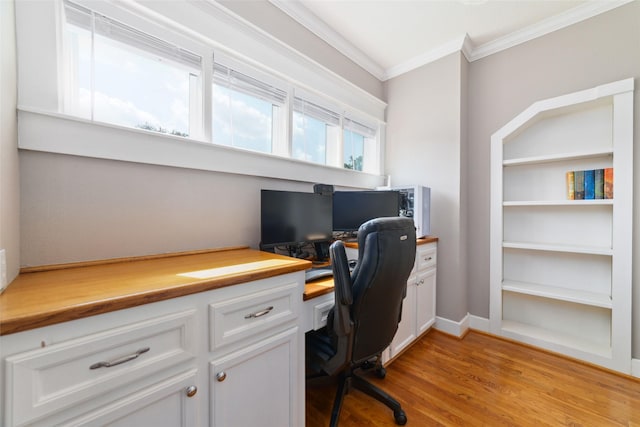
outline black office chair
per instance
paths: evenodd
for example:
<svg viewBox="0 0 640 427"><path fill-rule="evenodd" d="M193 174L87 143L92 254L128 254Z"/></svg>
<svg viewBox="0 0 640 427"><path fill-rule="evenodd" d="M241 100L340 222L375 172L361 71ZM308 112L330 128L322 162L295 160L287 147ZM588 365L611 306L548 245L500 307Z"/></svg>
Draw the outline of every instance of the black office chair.
<svg viewBox="0 0 640 427"><path fill-rule="evenodd" d="M330 252L333 267L335 288L335 304L328 316L326 328L307 334L307 368L319 375L338 376L338 388L333 407L330 426L337 426L344 396L352 386L379 400L393 410L396 424L405 425L407 418L399 403L388 394L356 374L355 370L373 368L381 379L386 374L381 362L381 352L389 346L396 332L401 317L402 301L406 295L406 283L414 263L416 247L416 235L413 221L409 218L395 217L370 220L361 226L358 232L358 263L351 274L343 243L338 240L331 245Z"/></svg>

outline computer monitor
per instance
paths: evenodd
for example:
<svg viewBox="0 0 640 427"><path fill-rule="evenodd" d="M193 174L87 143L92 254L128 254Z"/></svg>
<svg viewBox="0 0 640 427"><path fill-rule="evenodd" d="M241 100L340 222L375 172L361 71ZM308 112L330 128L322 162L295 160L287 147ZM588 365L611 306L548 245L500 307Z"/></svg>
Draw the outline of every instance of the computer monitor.
<svg viewBox="0 0 640 427"><path fill-rule="evenodd" d="M261 249L272 249L277 246L288 246L320 242L330 241L332 237L332 196L313 193L269 190L261 190Z"/></svg>
<svg viewBox="0 0 640 427"><path fill-rule="evenodd" d="M358 230L361 224L373 218L399 216L400 208L400 195L398 191L336 191L333 195L333 231L353 232Z"/></svg>

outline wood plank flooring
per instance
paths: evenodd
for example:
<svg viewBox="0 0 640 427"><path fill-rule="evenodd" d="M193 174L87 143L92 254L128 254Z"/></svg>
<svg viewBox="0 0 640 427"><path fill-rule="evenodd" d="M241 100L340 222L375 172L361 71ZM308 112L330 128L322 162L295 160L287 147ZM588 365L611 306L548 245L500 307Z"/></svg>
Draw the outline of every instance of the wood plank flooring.
<svg viewBox="0 0 640 427"><path fill-rule="evenodd" d="M640 427L640 380L615 374L555 355L472 331L461 340L436 331L431 331L404 353L387 368L387 377L381 380L369 375L370 380L399 400L407 414L409 426L617 426ZM395 426L392 410L357 390L352 390L345 398L340 419L340 426ZM328 426L335 392L335 385L307 388L306 427Z"/></svg>

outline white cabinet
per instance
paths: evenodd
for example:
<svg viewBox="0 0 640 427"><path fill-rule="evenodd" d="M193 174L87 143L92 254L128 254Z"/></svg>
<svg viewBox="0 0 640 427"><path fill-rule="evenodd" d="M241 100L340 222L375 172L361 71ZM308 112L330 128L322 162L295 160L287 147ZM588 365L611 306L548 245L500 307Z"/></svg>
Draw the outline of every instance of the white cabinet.
<svg viewBox="0 0 640 427"><path fill-rule="evenodd" d="M491 211L491 274L490 324L492 332L620 371L630 373L631 353L631 283L633 146L633 78L534 103L492 136ZM605 169L614 168L614 199L567 200L566 173L570 171Z"/></svg>
<svg viewBox="0 0 640 427"><path fill-rule="evenodd" d="M304 395L298 394L296 379L298 366L295 357L298 345L298 328L293 328L211 362L210 367L210 412L210 427L237 426L296 426L305 424L297 416L295 403L300 401Z"/></svg>
<svg viewBox="0 0 640 427"><path fill-rule="evenodd" d="M414 268L407 282L407 295L403 302L402 319L398 326L398 330L390 346L390 358L396 357L403 350L412 343L435 323L436 282L437 250L437 244L435 242L417 246L416 257Z"/></svg>
<svg viewBox="0 0 640 427"><path fill-rule="evenodd" d="M304 351L299 322L302 299L302 274L299 280L274 282L273 286L263 286L257 291L209 304L210 338L209 389L210 427L241 426L287 426L294 427L304 425Z"/></svg>
<svg viewBox="0 0 640 427"><path fill-rule="evenodd" d="M64 425L75 426L142 426L177 427L253 425L304 426L304 352L299 321L304 283L302 271L245 283L3 336L0 351L3 365L0 395L3 404L2 425L7 427Z"/></svg>
<svg viewBox="0 0 640 427"><path fill-rule="evenodd" d="M157 384L135 392L119 400L80 417L66 421L64 425L77 426L113 427L152 426L181 427L197 426L197 398L197 387L193 385L196 381L196 371L192 370L181 375L169 378ZM51 426L51 419L46 419L42 426Z"/></svg>

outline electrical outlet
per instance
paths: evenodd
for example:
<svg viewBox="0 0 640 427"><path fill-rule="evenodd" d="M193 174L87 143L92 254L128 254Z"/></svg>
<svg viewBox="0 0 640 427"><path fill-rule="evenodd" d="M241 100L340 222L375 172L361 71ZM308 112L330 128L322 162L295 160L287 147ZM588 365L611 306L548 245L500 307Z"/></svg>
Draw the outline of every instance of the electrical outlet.
<svg viewBox="0 0 640 427"><path fill-rule="evenodd" d="M7 287L8 283L7 276L7 272L6 253L5 249L1 249L0 252L0 294Z"/></svg>

